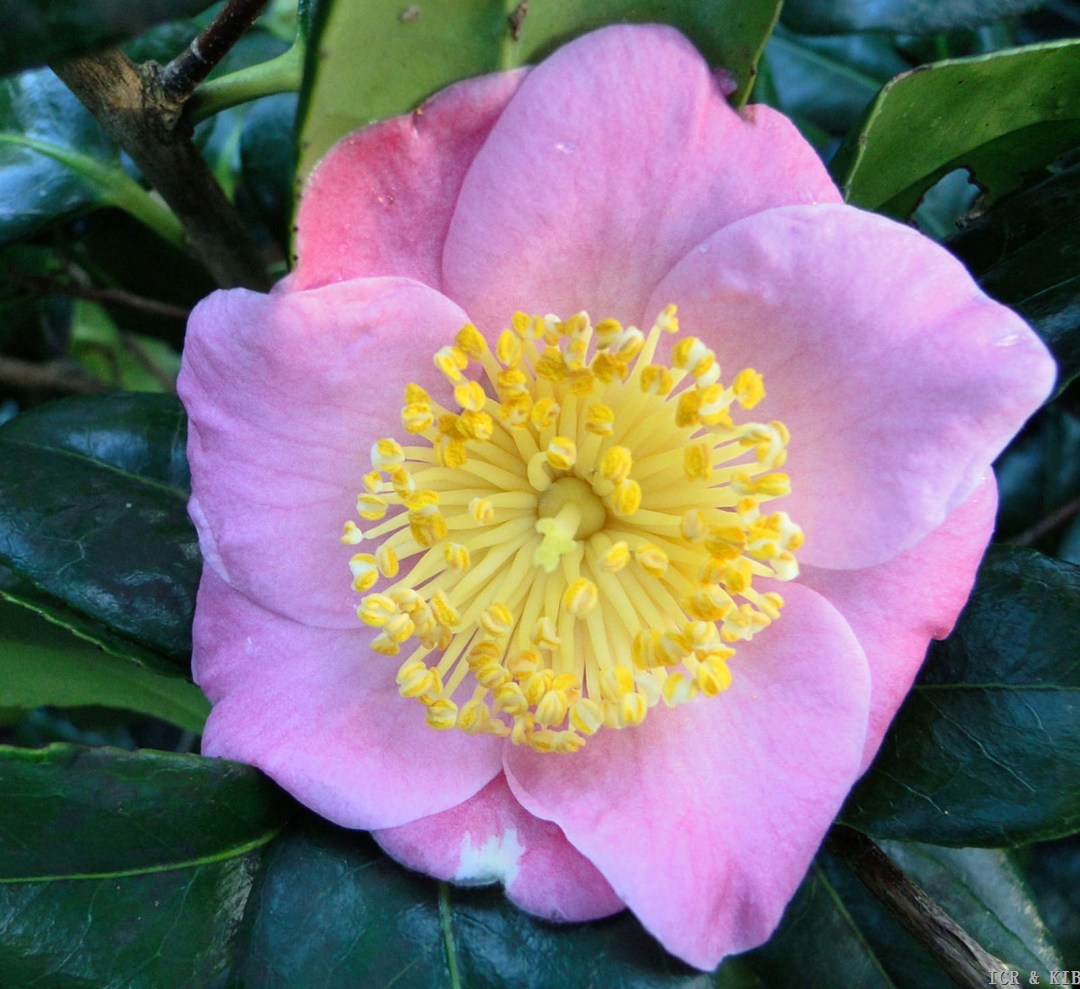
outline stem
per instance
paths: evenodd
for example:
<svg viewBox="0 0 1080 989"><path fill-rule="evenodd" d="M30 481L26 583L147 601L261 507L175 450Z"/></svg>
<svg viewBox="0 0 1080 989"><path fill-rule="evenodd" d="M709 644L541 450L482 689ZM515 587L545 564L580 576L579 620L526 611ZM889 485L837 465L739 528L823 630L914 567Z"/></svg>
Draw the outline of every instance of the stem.
<svg viewBox="0 0 1080 989"><path fill-rule="evenodd" d="M934 958L951 980L963 989L988 986L991 972L1011 971L1008 966L988 952L972 938L936 903L920 887L907 877L868 836L842 825L836 825L830 830L825 845L846 864L863 884Z"/></svg>
<svg viewBox="0 0 1080 989"><path fill-rule="evenodd" d="M1051 532L1080 512L1080 496L1068 502L1046 517L1008 542L1013 545L1020 546L1031 546L1044 536Z"/></svg>
<svg viewBox="0 0 1080 989"><path fill-rule="evenodd" d="M195 92L187 106L187 117L194 125L226 109L272 94L297 91L300 87L303 67L303 52L299 44L295 44L286 51L272 59L208 82Z"/></svg>
<svg viewBox="0 0 1080 989"><path fill-rule="evenodd" d="M194 39L186 50L160 70L158 81L165 99L181 107L191 96L199 85L258 17L267 0L229 0L216 18Z"/></svg>
<svg viewBox="0 0 1080 989"><path fill-rule="evenodd" d="M195 253L222 287L243 286L258 289L269 289L270 281L261 255L245 229L237 213L189 137L176 128L175 105L163 95L153 63L138 69L121 51L113 49L97 55L77 58L55 67L55 71L98 120L110 138L125 150L180 220Z"/></svg>
<svg viewBox="0 0 1080 989"><path fill-rule="evenodd" d="M188 319L189 312L186 308L157 300L148 298L118 289L89 287L49 278L12 274L9 281L29 292L41 295L56 295L93 301L105 306L119 306L149 315L184 322Z"/></svg>
<svg viewBox="0 0 1080 989"><path fill-rule="evenodd" d="M30 390L40 389L75 394L94 394L112 390L108 384L77 370L73 370L65 362L41 364L0 355L0 383Z"/></svg>

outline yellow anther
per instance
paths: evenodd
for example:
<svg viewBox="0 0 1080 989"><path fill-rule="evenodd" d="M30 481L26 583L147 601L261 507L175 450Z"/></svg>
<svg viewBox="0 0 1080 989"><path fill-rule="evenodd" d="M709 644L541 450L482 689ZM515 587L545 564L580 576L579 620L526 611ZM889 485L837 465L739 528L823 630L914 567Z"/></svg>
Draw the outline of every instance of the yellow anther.
<svg viewBox="0 0 1080 989"><path fill-rule="evenodd" d="M701 422L709 426L722 426L730 429L732 424L729 412L730 403L726 391L718 384L712 384L700 389L700 399L698 407L698 414Z"/></svg>
<svg viewBox="0 0 1080 989"><path fill-rule="evenodd" d="M603 708L595 701L588 698L580 698L571 705L569 715L570 725L576 730L585 735L593 735L603 724Z"/></svg>
<svg viewBox="0 0 1080 989"><path fill-rule="evenodd" d="M357 500L357 511L361 518L371 521L380 519L385 516L388 505L387 501L380 496L368 494L361 494Z"/></svg>
<svg viewBox="0 0 1080 989"><path fill-rule="evenodd" d="M722 692L729 687L732 679L730 670L722 657L717 655L708 657L702 661L695 674L696 685L703 695L710 697Z"/></svg>
<svg viewBox="0 0 1080 989"><path fill-rule="evenodd" d="M498 361L505 366L513 365L520 361L522 354L521 336L508 329L502 331L497 341L495 353Z"/></svg>
<svg viewBox="0 0 1080 989"><path fill-rule="evenodd" d="M435 690L437 686L437 680L433 670L429 669L422 660L408 660L399 669L396 679L402 696L416 698Z"/></svg>
<svg viewBox="0 0 1080 989"><path fill-rule="evenodd" d="M557 348L548 346L536 362L535 371L537 377L554 382L560 382L566 378L568 371L562 353Z"/></svg>
<svg viewBox="0 0 1080 989"><path fill-rule="evenodd" d="M785 473L775 472L763 474L753 477L745 473L737 473L732 482L732 489L738 494L769 498L783 497L790 493L791 488L789 476Z"/></svg>
<svg viewBox="0 0 1080 989"><path fill-rule="evenodd" d="M687 477L692 480L699 479L707 481L711 478L712 468L711 456L712 450L709 444L701 442L691 444L686 447L684 453L684 470Z"/></svg>
<svg viewBox="0 0 1080 989"><path fill-rule="evenodd" d="M777 578L786 581L792 580L798 576L799 570L798 564L795 558L790 552L784 551L769 561L770 566Z"/></svg>
<svg viewBox="0 0 1080 989"><path fill-rule="evenodd" d="M455 342L457 346L464 354L473 359L479 359L487 350L487 342L475 326L471 324L465 324L455 337Z"/></svg>
<svg viewBox="0 0 1080 989"><path fill-rule="evenodd" d="M409 470L405 466L401 466L392 471L390 478L393 489L398 496L404 498L410 495L416 491L416 487L415 480Z"/></svg>
<svg viewBox="0 0 1080 989"><path fill-rule="evenodd" d="M615 573L623 569L630 562L630 552L627 542L619 540L601 555L599 562L601 569L608 573Z"/></svg>
<svg viewBox="0 0 1080 989"><path fill-rule="evenodd" d="M416 403L431 404L431 400L427 391L421 386L415 383L410 382L405 386L404 400L405 404Z"/></svg>
<svg viewBox="0 0 1080 989"><path fill-rule="evenodd" d="M615 413L610 406L598 403L591 403L586 409L585 428L591 433L601 436L607 436L612 435L615 417Z"/></svg>
<svg viewBox="0 0 1080 989"><path fill-rule="evenodd" d="M384 630L385 634L394 642L399 644L410 638L415 630L415 625L409 615L398 612L387 623Z"/></svg>
<svg viewBox="0 0 1080 989"><path fill-rule="evenodd" d="M697 694L697 688L693 681L679 671L670 674L664 682L662 689L662 697L667 705L673 707L687 702Z"/></svg>
<svg viewBox="0 0 1080 989"><path fill-rule="evenodd" d="M523 312L518 311L513 314L511 325L515 333L524 339L536 339L544 332L544 324L542 318L529 316Z"/></svg>
<svg viewBox="0 0 1080 989"><path fill-rule="evenodd" d="M456 727L458 712L457 705L451 700L444 698L440 698L428 706L425 721L431 727L438 730L448 730Z"/></svg>
<svg viewBox="0 0 1080 989"><path fill-rule="evenodd" d="M468 459L467 450L464 442L459 439L449 439L443 436L439 440L435 448L438 463L442 466L457 470L466 463Z"/></svg>
<svg viewBox="0 0 1080 989"><path fill-rule="evenodd" d="M465 437L482 442L489 440L493 434L494 428L494 423L491 416L485 412L466 410L460 415L460 428Z"/></svg>
<svg viewBox="0 0 1080 989"><path fill-rule="evenodd" d="M387 543L382 543L376 551L375 556L375 561L381 575L387 578L392 578L398 575L399 569L399 560L393 548Z"/></svg>
<svg viewBox="0 0 1080 989"><path fill-rule="evenodd" d="M523 428L527 425L532 404L531 396L524 392L509 397L498 406L498 414L501 421L512 428Z"/></svg>
<svg viewBox="0 0 1080 989"><path fill-rule="evenodd" d="M474 668L473 671L478 683L489 690L493 690L510 680L510 676L500 662L492 661Z"/></svg>
<svg viewBox="0 0 1080 989"><path fill-rule="evenodd" d="M699 425L700 421L700 412L702 400L701 390L694 388L680 393L677 403L675 417L675 425L680 428Z"/></svg>
<svg viewBox="0 0 1080 989"><path fill-rule="evenodd" d="M399 644L393 641L385 632L381 632L373 638L369 647L377 654L388 656L397 656L400 652L400 648Z"/></svg>
<svg viewBox="0 0 1080 989"><path fill-rule="evenodd" d="M600 476L616 485L626 481L632 467L633 459L630 450L623 446L613 446L602 456L600 464Z"/></svg>
<svg viewBox="0 0 1080 989"><path fill-rule="evenodd" d="M556 436L549 443L546 452L546 458L548 463L557 470L568 470L575 465L577 454L577 449L574 441L565 437Z"/></svg>
<svg viewBox="0 0 1080 989"><path fill-rule="evenodd" d="M474 670L501 660L504 647L492 640L485 639L474 642L470 647L466 655L467 664Z"/></svg>
<svg viewBox="0 0 1080 989"><path fill-rule="evenodd" d="M744 558L740 558L729 565L724 572L721 581L725 589L731 594L741 594L752 585L752 572L750 562Z"/></svg>
<svg viewBox="0 0 1080 989"><path fill-rule="evenodd" d="M484 407L487 397L482 386L477 381L465 381L454 388L454 399L463 409L474 412L480 412Z"/></svg>
<svg viewBox="0 0 1080 989"><path fill-rule="evenodd" d="M734 559L741 555L746 547L746 533L743 528L736 526L716 526L708 529L704 541L704 546L711 557L721 560L729 560Z"/></svg>
<svg viewBox="0 0 1080 989"><path fill-rule="evenodd" d="M599 594L597 586L591 581L585 578L578 578L568 585L563 596L563 606L573 615L577 618L584 618L595 610L599 602Z"/></svg>
<svg viewBox="0 0 1080 989"><path fill-rule="evenodd" d="M680 522L680 531L683 537L694 543L704 538L708 527L708 515L700 509L691 509L682 515Z"/></svg>
<svg viewBox="0 0 1080 989"><path fill-rule="evenodd" d="M374 470L364 475L362 480L365 490L369 493L375 494L379 493L385 489L381 471Z"/></svg>
<svg viewBox="0 0 1080 989"><path fill-rule="evenodd" d="M485 498L480 497L476 497L469 502L468 509L470 515L475 522L485 525L494 521L495 513L494 507L491 501Z"/></svg>
<svg viewBox="0 0 1080 989"><path fill-rule="evenodd" d="M581 397L589 395L596 389L597 377L590 368L580 368L569 372L566 383L567 390L572 394Z"/></svg>
<svg viewBox="0 0 1080 989"><path fill-rule="evenodd" d="M460 615L450 602L444 591L439 590L431 597L430 604L439 623L449 628L457 628L461 622Z"/></svg>
<svg viewBox="0 0 1080 989"><path fill-rule="evenodd" d="M528 710L529 705L521 686L515 682L507 682L494 689L492 693L494 711L499 712L504 712L512 716L521 716Z"/></svg>
<svg viewBox="0 0 1080 989"><path fill-rule="evenodd" d="M506 666L508 670L515 679L522 680L526 679L542 667L543 661L539 652L534 649L523 649L506 659Z"/></svg>
<svg viewBox="0 0 1080 989"><path fill-rule="evenodd" d="M717 584L707 584L699 589L692 595L682 602L684 609L688 615L698 620L707 621L722 621L734 610L735 606L731 598L724 589Z"/></svg>
<svg viewBox="0 0 1080 989"><path fill-rule="evenodd" d="M373 444L371 452L371 461L374 468L380 471L387 471L392 470L402 465L404 461L404 451L400 444L391 438L383 438Z"/></svg>
<svg viewBox="0 0 1080 989"><path fill-rule="evenodd" d="M483 611L479 620L482 628L495 638L501 638L507 635L513 630L515 623L515 616L506 605L496 602Z"/></svg>
<svg viewBox="0 0 1080 989"><path fill-rule="evenodd" d="M634 553L635 561L650 575L654 577L661 577L666 573L669 563L668 556L659 547L649 543L643 543L635 548Z"/></svg>
<svg viewBox="0 0 1080 989"><path fill-rule="evenodd" d="M531 640L538 648L549 650L555 650L559 648L561 641L556 631L554 622L550 616L544 616L539 619L534 627Z"/></svg>
<svg viewBox="0 0 1080 989"><path fill-rule="evenodd" d="M427 608L426 604L420 594L411 588L399 587L389 591L388 595L401 611L414 614Z"/></svg>
<svg viewBox="0 0 1080 989"><path fill-rule="evenodd" d="M608 348L617 340L622 331L623 327L617 320L611 319L602 319L594 328L594 332L597 342L598 347L603 348Z"/></svg>
<svg viewBox="0 0 1080 989"><path fill-rule="evenodd" d="M628 359L616 356L607 351L602 351L595 356L591 364L591 369L597 379L605 384L625 378L629 369Z"/></svg>
<svg viewBox="0 0 1080 989"><path fill-rule="evenodd" d="M643 393L665 396L669 394L674 386L674 379L670 369L662 365L651 364L642 369L640 380L640 387Z"/></svg>
<svg viewBox="0 0 1080 989"><path fill-rule="evenodd" d="M457 728L469 734L478 734L484 732L491 720L491 713L486 703L479 699L473 699L464 704L458 712L456 724Z"/></svg>
<svg viewBox="0 0 1080 989"><path fill-rule="evenodd" d="M344 522L342 535L340 538L341 543L348 545L357 545L363 541L364 535L361 529L352 520Z"/></svg>
<svg viewBox="0 0 1080 989"><path fill-rule="evenodd" d="M379 627L385 626L392 616L398 612L398 607L394 600L385 594L373 593L364 597L358 610L358 617L369 626Z"/></svg>
<svg viewBox="0 0 1080 989"><path fill-rule="evenodd" d="M635 686L632 670L622 666L617 666L604 671L600 677L600 684L601 692L605 699L613 703L617 703L623 695L634 692Z"/></svg>
<svg viewBox="0 0 1080 989"><path fill-rule="evenodd" d="M645 342L645 335L635 327L627 327L619 335L611 347L611 354L622 362L629 362L641 352Z"/></svg>
<svg viewBox="0 0 1080 989"><path fill-rule="evenodd" d="M541 669L521 683L521 689L530 705L535 706L547 691L553 688L554 675L550 669Z"/></svg>
<svg viewBox="0 0 1080 989"><path fill-rule="evenodd" d="M528 379L524 371L514 365L499 372L496 376L495 383L500 393L508 397L516 395L528 395Z"/></svg>
<svg viewBox="0 0 1080 989"><path fill-rule="evenodd" d="M430 428L434 422L434 414L432 406L426 403L410 403L403 406L401 413L401 419L403 427L409 434L419 434Z"/></svg>
<svg viewBox="0 0 1080 989"><path fill-rule="evenodd" d="M462 572L470 568L471 562L471 556L468 547L462 544L450 542L444 545L443 556L448 568L453 571Z"/></svg>
<svg viewBox="0 0 1080 989"><path fill-rule="evenodd" d="M408 518L411 535L420 546L428 548L433 546L446 536L448 530L445 519L439 511L426 509L420 512L408 512Z"/></svg>
<svg viewBox="0 0 1080 989"><path fill-rule="evenodd" d="M569 704L569 700L564 690L550 689L544 693L536 707L536 721L543 726L558 726L565 720Z"/></svg>
<svg viewBox="0 0 1080 989"><path fill-rule="evenodd" d="M628 479L616 485L611 497L611 507L614 514L623 517L628 517L637 512L640 507L642 499L642 490L640 485L636 480Z"/></svg>
<svg viewBox="0 0 1080 989"><path fill-rule="evenodd" d="M456 384L462 380L462 371L468 366L468 358L464 351L455 346L441 348L434 356L434 364L446 377L451 384Z"/></svg>
<svg viewBox="0 0 1080 989"><path fill-rule="evenodd" d="M633 727L642 723L647 713L647 699L639 693L626 693L619 699L617 709L618 727Z"/></svg>
<svg viewBox="0 0 1080 989"><path fill-rule="evenodd" d="M362 553L353 556L349 562L350 569L354 577L352 586L354 590L362 593L368 591L377 582L379 575L377 568L375 555Z"/></svg>
<svg viewBox="0 0 1080 989"><path fill-rule="evenodd" d="M707 373L715 363L715 356L712 350L696 337L685 337L676 344L672 351L672 363L679 369L688 371L693 377L697 378Z"/></svg>
<svg viewBox="0 0 1080 989"><path fill-rule="evenodd" d="M731 386L738 402L743 408L750 409L757 405L765 396L765 390L762 376L752 368L741 370Z"/></svg>
<svg viewBox="0 0 1080 989"><path fill-rule="evenodd" d="M539 430L548 428L555 425L560 409L559 404L553 399L549 397L542 397L535 402L531 409L529 418L534 427Z"/></svg>
<svg viewBox="0 0 1080 989"><path fill-rule="evenodd" d="M672 303L668 303L661 311L656 320L656 325L662 330L669 333L677 333L679 329L679 322L677 316L677 306Z"/></svg>

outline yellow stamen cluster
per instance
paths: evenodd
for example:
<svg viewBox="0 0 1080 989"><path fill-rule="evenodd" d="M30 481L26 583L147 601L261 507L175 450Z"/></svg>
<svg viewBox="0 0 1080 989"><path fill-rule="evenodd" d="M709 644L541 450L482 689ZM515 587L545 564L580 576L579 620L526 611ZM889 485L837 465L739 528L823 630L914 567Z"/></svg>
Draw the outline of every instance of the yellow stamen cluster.
<svg viewBox="0 0 1080 989"><path fill-rule="evenodd" d="M734 422L733 410L754 408L765 396L761 375L746 368L725 385L714 352L696 337L681 338L671 349L670 364L654 363L662 335L679 333L674 306L667 306L647 334L609 319L593 325L584 312L565 320L517 313L492 348L470 324L433 357L456 407L449 410L415 383L406 387L400 422L415 446L387 438L375 442L356 513L371 529L346 521L341 542L374 546L350 560L360 619L377 630L371 647L380 654L404 657L397 676L401 695L421 701L431 728L493 733L541 751L574 752L598 729L637 726L660 701L669 707L726 690L735 643L749 639L780 615L781 595L754 587L754 578L793 579L802 532L786 513L763 511L763 504L790 492L784 465L789 434L782 422Z"/></svg>

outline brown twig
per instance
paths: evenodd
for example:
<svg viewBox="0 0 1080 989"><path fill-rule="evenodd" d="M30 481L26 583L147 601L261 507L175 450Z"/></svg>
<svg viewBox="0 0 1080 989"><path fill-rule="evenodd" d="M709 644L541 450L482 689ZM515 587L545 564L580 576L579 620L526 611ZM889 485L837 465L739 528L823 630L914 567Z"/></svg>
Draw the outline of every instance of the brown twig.
<svg viewBox="0 0 1080 989"><path fill-rule="evenodd" d="M933 957L952 981L963 989L974 989L990 984L990 972L1008 972L1010 968L987 951L965 932L953 919L898 867L869 837L843 825L836 825L830 831L825 845L850 867L859 880Z"/></svg>
<svg viewBox="0 0 1080 989"><path fill-rule="evenodd" d="M177 321L186 322L190 311L183 307L137 295L123 290L86 286L63 280L37 276L26 276L16 272L9 275L10 282L32 293L42 295L57 295L88 300L107 306L115 306L129 309L149 315Z"/></svg>
<svg viewBox="0 0 1080 989"><path fill-rule="evenodd" d="M1080 512L1080 496L1068 502L1034 525L1012 539L1008 540L1009 544L1023 547L1030 546L1072 518Z"/></svg>
<svg viewBox="0 0 1080 989"><path fill-rule="evenodd" d="M157 364L135 336L130 333L121 331L119 335L121 345L157 382L165 393L176 393L176 384L174 378Z"/></svg>
<svg viewBox="0 0 1080 989"><path fill-rule="evenodd" d="M37 363L0 355L0 383L24 389L53 391L71 394L95 394L112 390L108 384L81 371L72 368L67 362Z"/></svg>
<svg viewBox="0 0 1080 989"><path fill-rule="evenodd" d="M229 0L219 14L191 43L188 48L158 72L158 82L166 99L181 108L208 75L253 23L266 5L267 0Z"/></svg>
<svg viewBox="0 0 1080 989"><path fill-rule="evenodd" d="M181 221L192 248L221 287L244 286L257 289L269 289L270 282L263 259L239 217L190 138L176 127L175 105L163 95L156 74L161 70L153 62L137 68L118 48L100 54L73 59L53 69L98 120L111 139L124 149Z"/></svg>

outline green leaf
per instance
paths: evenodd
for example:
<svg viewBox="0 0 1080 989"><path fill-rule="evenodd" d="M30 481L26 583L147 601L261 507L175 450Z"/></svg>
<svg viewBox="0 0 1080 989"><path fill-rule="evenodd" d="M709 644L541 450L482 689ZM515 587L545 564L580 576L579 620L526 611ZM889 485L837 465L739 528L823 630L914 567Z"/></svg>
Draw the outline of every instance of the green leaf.
<svg viewBox="0 0 1080 989"><path fill-rule="evenodd" d="M1047 0L876 0L872 4L862 0L784 0L783 17L784 24L796 31L819 34L842 33L864 31L886 31L910 34L934 33L980 25L1019 14L1043 5Z"/></svg>
<svg viewBox="0 0 1080 989"><path fill-rule="evenodd" d="M1076 648L1076 631L1080 626L1080 567L1054 560L1031 550L992 548L981 568L973 594L950 638L934 646L917 684L900 711L873 766L849 798L841 817L854 827L877 836L945 845L1005 846L1060 836L1080 829L1080 718L1076 718L1080 689L1080 655Z"/></svg>
<svg viewBox="0 0 1080 989"><path fill-rule="evenodd" d="M173 244L182 244L181 226L175 216L124 171L118 153L94 119L50 70L34 70L0 81L0 203L0 244L22 238L74 212L104 205L120 206Z"/></svg>
<svg viewBox="0 0 1080 989"><path fill-rule="evenodd" d="M174 392L180 362L179 354L161 341L121 332L107 311L101 305L78 299L73 307L68 356L88 373L116 388L132 391Z"/></svg>
<svg viewBox="0 0 1080 989"><path fill-rule="evenodd" d="M967 168L989 202L1020 186L1025 176L1035 173L1080 142L1080 41L1068 40L959 60L941 62L901 75L885 86L869 110L861 128L849 134L832 165L849 203L904 219L912 213L924 192L951 170Z"/></svg>
<svg viewBox="0 0 1080 989"><path fill-rule="evenodd" d="M370 122L409 111L442 88L459 79L537 62L564 42L595 28L618 21L665 22L677 27L696 44L710 63L724 66L739 84L733 101L744 104L753 82L757 60L777 18L779 3L773 0L750 3L734 0L569 0L558 3L519 4L505 0L429 0L421 4L388 4L379 0L323 0L318 6L301 95L299 176L304 177L337 139ZM510 21L517 10L526 11L523 17Z"/></svg>
<svg viewBox="0 0 1080 989"><path fill-rule="evenodd" d="M42 706L79 706L98 705L135 711L162 719L195 733L201 732L210 706L199 689L181 678L148 671L131 661L112 656L16 604L0 600L0 707L31 708Z"/></svg>
<svg viewBox="0 0 1080 989"><path fill-rule="evenodd" d="M991 296L1015 309L1028 320L1051 349L1059 366L1058 391L1080 375L1080 269L1076 263L1080 253L1080 166L1073 166L1044 182L1002 202L966 226L947 243Z"/></svg>
<svg viewBox="0 0 1080 989"><path fill-rule="evenodd" d="M6 74L21 68L88 53L140 33L157 22L189 16L208 6L207 0L142 0L138 4L125 0L18 0L0 5L0 74Z"/></svg>
<svg viewBox="0 0 1080 989"><path fill-rule="evenodd" d="M0 804L4 809L4 840L0 847L0 971L8 986L96 987L204 986L227 965L232 939L265 845L276 836L291 808L279 792L255 770L229 762L179 754L123 751L56 745L34 751L0 746Z"/></svg>
<svg viewBox="0 0 1080 989"><path fill-rule="evenodd" d="M557 986L561 989L645 989L649 987L748 989L757 982L737 960L724 965L715 977L695 972L666 955L627 912L603 921L578 925L546 924L512 906L500 890L451 887L403 869L382 854L369 836L312 821L288 829L269 851L249 901L239 933L229 986L295 987L393 986L397 989L438 989L442 987L541 989Z"/></svg>
<svg viewBox="0 0 1080 989"><path fill-rule="evenodd" d="M1071 959L1080 958L1080 834L1058 841L1039 845L1030 850L1028 877L1041 913L1061 950L1061 956L1075 966Z"/></svg>
<svg viewBox="0 0 1080 989"><path fill-rule="evenodd" d="M34 409L0 426L0 562L42 592L94 621L178 662L185 663L191 647L190 629L200 568L196 536L186 512L188 474L184 458L186 419L176 397L163 395L119 394L114 396L77 398Z"/></svg>

